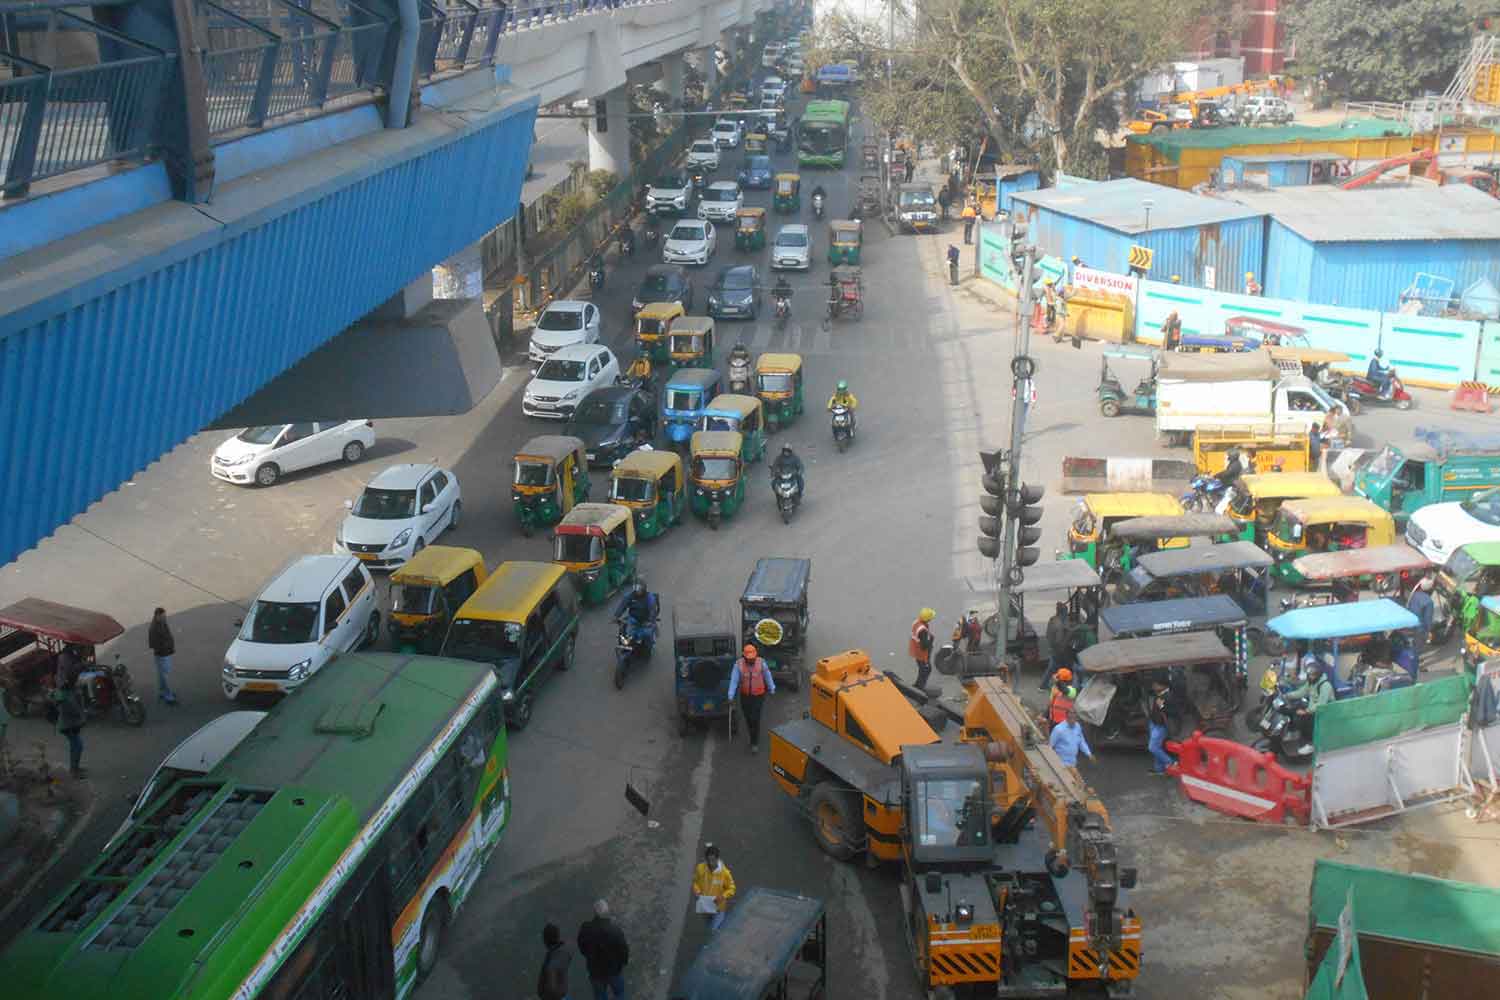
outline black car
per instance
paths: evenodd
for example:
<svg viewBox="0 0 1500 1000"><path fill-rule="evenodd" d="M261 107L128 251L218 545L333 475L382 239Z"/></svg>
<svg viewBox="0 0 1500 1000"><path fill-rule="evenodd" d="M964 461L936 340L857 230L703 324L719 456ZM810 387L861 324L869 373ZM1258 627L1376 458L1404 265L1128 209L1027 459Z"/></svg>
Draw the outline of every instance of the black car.
<svg viewBox="0 0 1500 1000"><path fill-rule="evenodd" d="M686 311L691 311L694 299L694 289L683 266L671 264L659 264L649 267L632 301L632 315L648 304L662 302L679 302Z"/></svg>
<svg viewBox="0 0 1500 1000"><path fill-rule="evenodd" d="M761 300L761 292L757 269L752 265L733 265L722 268L708 293L707 306L708 315L715 318L737 317L753 320L758 317Z"/></svg>
<svg viewBox="0 0 1500 1000"><path fill-rule="evenodd" d="M578 406L568 422L565 433L581 439L585 445L587 459L590 465L609 465L643 444L650 443L655 437L657 418L654 401L648 393L635 386L603 386L588 394Z"/></svg>

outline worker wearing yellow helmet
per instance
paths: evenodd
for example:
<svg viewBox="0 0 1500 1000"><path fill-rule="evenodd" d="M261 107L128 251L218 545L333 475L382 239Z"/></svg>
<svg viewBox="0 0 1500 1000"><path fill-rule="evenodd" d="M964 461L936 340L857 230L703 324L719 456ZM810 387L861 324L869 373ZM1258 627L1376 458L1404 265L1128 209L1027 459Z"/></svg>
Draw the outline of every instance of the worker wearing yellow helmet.
<svg viewBox="0 0 1500 1000"><path fill-rule="evenodd" d="M1262 290L1262 286L1256 281L1254 272L1247 271L1245 274L1245 295L1257 296L1261 294Z"/></svg>
<svg viewBox="0 0 1500 1000"><path fill-rule="evenodd" d="M931 670L931 653L935 640L929 624L936 618L936 613L933 609L924 607L920 611L910 630L909 652L916 666L916 687L925 689Z"/></svg>

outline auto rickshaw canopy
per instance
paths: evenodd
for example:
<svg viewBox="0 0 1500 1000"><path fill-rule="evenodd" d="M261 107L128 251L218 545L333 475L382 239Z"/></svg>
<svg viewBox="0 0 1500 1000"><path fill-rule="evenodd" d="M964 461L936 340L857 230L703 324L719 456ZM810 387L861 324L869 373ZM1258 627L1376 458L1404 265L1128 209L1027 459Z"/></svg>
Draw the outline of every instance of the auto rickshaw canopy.
<svg viewBox="0 0 1500 1000"><path fill-rule="evenodd" d="M769 374L784 373L795 374L800 372L802 367L802 358L800 354L790 353L771 353L767 352L758 356L756 363L756 374Z"/></svg>
<svg viewBox="0 0 1500 1000"><path fill-rule="evenodd" d="M766 229L766 209L759 207L740 208L736 213L737 228L744 232L751 232Z"/></svg>
<svg viewBox="0 0 1500 1000"><path fill-rule="evenodd" d="M628 508L614 503L585 502L575 506L555 527L555 533L561 535L571 534L586 535L603 538L624 527L627 545L635 543L634 521Z"/></svg>
<svg viewBox="0 0 1500 1000"><path fill-rule="evenodd" d="M1080 651L1077 656L1079 667L1091 674L1116 674L1233 661L1234 655L1217 636L1210 632L1191 632L1185 634L1118 639L1101 642Z"/></svg>
<svg viewBox="0 0 1500 1000"><path fill-rule="evenodd" d="M706 316L698 316L684 315L673 324L672 335L687 334L693 334L702 335L713 332L715 328L715 322L713 318Z"/></svg>
<svg viewBox="0 0 1500 1000"><path fill-rule="evenodd" d="M1417 550L1404 542L1398 542L1393 544L1318 553L1300 557L1293 561L1293 568L1307 581L1320 582L1357 577L1416 572L1427 569L1431 562Z"/></svg>
<svg viewBox="0 0 1500 1000"><path fill-rule="evenodd" d="M1343 496L1338 485L1321 473L1309 472L1282 472L1245 475L1240 478L1240 489L1256 501L1297 499L1313 497L1330 497Z"/></svg>
<svg viewBox="0 0 1500 1000"><path fill-rule="evenodd" d="M761 401L758 397L732 393L725 393L717 396L711 401L705 410L705 414L730 417L742 421L764 407Z"/></svg>
<svg viewBox="0 0 1500 1000"><path fill-rule="evenodd" d="M1153 516L1135 517L1115 522L1111 529L1112 537L1124 541L1149 541L1172 538L1211 537L1232 534L1238 531L1238 526L1226 516L1214 514L1194 513L1185 513L1175 516Z"/></svg>
<svg viewBox="0 0 1500 1000"><path fill-rule="evenodd" d="M1135 492L1085 494L1082 501L1096 517L1108 519L1153 516L1182 516L1184 511L1178 498L1167 493Z"/></svg>
<svg viewBox="0 0 1500 1000"><path fill-rule="evenodd" d="M66 643L85 645L99 645L121 635L126 630L120 623L109 615L37 598L25 598L0 610L0 626L40 635Z"/></svg>
<svg viewBox="0 0 1500 1000"><path fill-rule="evenodd" d="M1391 514L1363 496L1341 496L1299 498L1286 501L1280 508L1281 514L1294 519L1305 526L1339 523L1359 523L1371 526L1382 524L1388 525L1387 542L1394 538L1394 528Z"/></svg>
<svg viewBox="0 0 1500 1000"><path fill-rule="evenodd" d="M546 462L556 465L573 455L579 468L583 468L585 461L585 444L578 438L565 435L540 435L529 440L516 454L515 458L517 462L526 461Z"/></svg>
<svg viewBox="0 0 1500 1000"><path fill-rule="evenodd" d="M1221 573L1243 569L1268 569L1274 562L1272 556L1251 542L1241 540L1218 544L1171 549L1144 554L1137 558L1137 567L1157 579L1205 573Z"/></svg>
<svg viewBox="0 0 1500 1000"><path fill-rule="evenodd" d="M789 196L796 194L800 186L801 176L796 173L777 173L775 177L775 195Z"/></svg>
<svg viewBox="0 0 1500 1000"><path fill-rule="evenodd" d="M1388 598L1297 608L1270 619L1266 623L1267 628L1287 640L1312 640L1341 638L1409 629L1421 624L1415 614Z"/></svg>
<svg viewBox="0 0 1500 1000"><path fill-rule="evenodd" d="M673 451L637 449L625 456L613 468L613 472L616 477L626 477L658 479L675 468L680 471L682 464L680 456Z"/></svg>
<svg viewBox="0 0 1500 1000"><path fill-rule="evenodd" d="M676 390L692 392L701 392L719 383L722 377L716 369L692 368L690 369L681 369L673 374L664 384L664 390ZM705 405L709 400L703 400Z"/></svg>
<svg viewBox="0 0 1500 1000"><path fill-rule="evenodd" d="M459 616L466 619L501 621L524 625L529 615L567 572L566 568L558 564L526 561L509 561L501 564L477 591L466 600L459 612Z"/></svg>
<svg viewBox="0 0 1500 1000"><path fill-rule="evenodd" d="M1204 597L1192 597L1114 605L1100 611L1100 621L1112 637L1125 638L1161 634L1178 634L1247 624L1247 613L1231 598L1221 593Z"/></svg>
<svg viewBox="0 0 1500 1000"><path fill-rule="evenodd" d="M669 320L685 315L685 309L679 301L668 301L666 302L655 302L644 305L636 314L636 319L651 319L660 321Z"/></svg>
<svg viewBox="0 0 1500 1000"><path fill-rule="evenodd" d="M1493 566L1500 566L1500 541L1482 541L1468 543L1460 547L1458 551L1463 553L1478 566L1482 567ZM1448 568L1452 570L1451 559Z"/></svg>
<svg viewBox="0 0 1500 1000"><path fill-rule="evenodd" d="M842 246L859 246L862 240L862 224L855 220L833 220L829 226L831 244Z"/></svg>
<svg viewBox="0 0 1500 1000"><path fill-rule="evenodd" d="M405 564L391 574L390 581L391 585L445 586L465 572L478 567L482 577L484 564L482 554L471 548L440 545L431 545L414 554Z"/></svg>
<svg viewBox="0 0 1500 1000"><path fill-rule="evenodd" d="M1095 587L1102 587L1103 583L1096 570L1081 559L1058 559L1048 562L1040 562L1024 569L1022 582L1010 588L1012 593L1036 593Z"/></svg>
<svg viewBox="0 0 1500 1000"><path fill-rule="evenodd" d="M774 992L794 963L804 959L804 944L815 935L826 939L824 904L820 900L756 886L736 899L723 924L700 950L684 977L680 988L669 994L675 1000L760 1000L764 997L788 995ZM824 939L812 963L820 968L819 976L826 980L826 959L831 949Z"/></svg>
<svg viewBox="0 0 1500 1000"><path fill-rule="evenodd" d="M1317 348L1294 346L1273 346L1268 349L1273 359L1279 361L1284 360L1293 361L1301 365L1324 365L1348 362L1351 358L1347 353Z"/></svg>
<svg viewBox="0 0 1500 1000"><path fill-rule="evenodd" d="M726 431L695 431L691 438L691 453L694 457L708 456L739 457L743 441L741 433Z"/></svg>

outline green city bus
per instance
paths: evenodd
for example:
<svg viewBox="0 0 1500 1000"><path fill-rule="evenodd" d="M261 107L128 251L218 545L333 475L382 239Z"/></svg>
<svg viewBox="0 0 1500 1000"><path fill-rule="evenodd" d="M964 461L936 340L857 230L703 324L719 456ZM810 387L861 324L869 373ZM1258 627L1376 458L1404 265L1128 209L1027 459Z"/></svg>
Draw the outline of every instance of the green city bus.
<svg viewBox="0 0 1500 1000"><path fill-rule="evenodd" d="M847 145L850 103L840 100L816 100L807 102L798 129L798 165L840 168L844 165Z"/></svg>
<svg viewBox="0 0 1500 1000"><path fill-rule="evenodd" d="M429 657L369 653L342 655L281 701L208 775L171 783L77 880L49 905L0 957L8 1000L172 999L393 1000L406 996L435 963L443 931L474 885L508 822L509 794L503 709L493 668L485 664Z"/></svg>

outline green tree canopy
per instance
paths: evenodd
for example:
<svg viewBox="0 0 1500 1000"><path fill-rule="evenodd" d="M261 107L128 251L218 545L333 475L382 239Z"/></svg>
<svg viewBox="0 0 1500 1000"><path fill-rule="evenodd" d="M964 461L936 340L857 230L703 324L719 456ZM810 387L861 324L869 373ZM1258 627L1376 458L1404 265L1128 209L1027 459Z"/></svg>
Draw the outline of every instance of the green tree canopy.
<svg viewBox="0 0 1500 1000"><path fill-rule="evenodd" d="M1444 91L1467 52L1473 19L1465 0L1383 0L1378 4L1365 0L1298 0L1284 12L1296 41L1296 76L1321 87L1326 96L1339 99L1401 101L1419 97L1426 91Z"/></svg>

